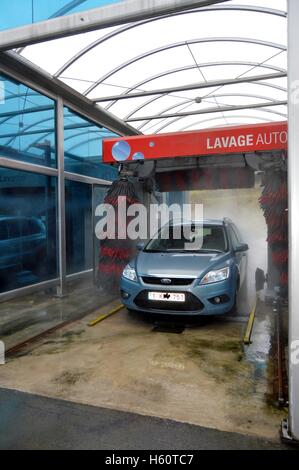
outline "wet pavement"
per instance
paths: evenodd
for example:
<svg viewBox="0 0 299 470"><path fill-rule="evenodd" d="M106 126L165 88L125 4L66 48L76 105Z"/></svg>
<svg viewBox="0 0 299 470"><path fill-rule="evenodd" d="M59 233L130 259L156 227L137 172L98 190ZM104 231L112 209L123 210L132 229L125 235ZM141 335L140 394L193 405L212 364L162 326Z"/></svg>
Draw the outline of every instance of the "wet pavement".
<svg viewBox="0 0 299 470"><path fill-rule="evenodd" d="M54 296L54 291L44 292L43 291L17 299L11 300L0 304L0 338L5 344L6 350L28 339L60 324L66 321L75 320L96 309L105 304L112 299L111 295L101 291L93 285L91 281L82 282L81 280L73 282L68 285L68 295L63 298L58 298Z"/></svg>
<svg viewBox="0 0 299 470"><path fill-rule="evenodd" d="M269 364L272 359L270 355L271 351L271 344L274 327L274 315L271 308L261 303L257 307L257 314L254 323L252 337L252 343L248 346L244 346L244 352L245 360L252 365L252 372L254 380L258 383L268 376L269 368ZM271 384L267 383L269 388L268 392L269 398L271 395Z"/></svg>
<svg viewBox="0 0 299 470"><path fill-rule="evenodd" d="M129 314L125 309L94 327L88 327L87 323L100 313L106 313L120 303L114 301L90 315L56 332L24 350L0 368L0 386L54 398L179 421L209 428L278 440L280 422L285 416L285 411L275 408L269 399L272 389L272 371L269 344L272 325L271 313L262 303L259 307L257 320L253 333L253 344L245 350L242 343L247 317L241 316L224 318L186 321L177 332L167 328L165 319L161 332L161 319Z"/></svg>
<svg viewBox="0 0 299 470"><path fill-rule="evenodd" d="M175 450L179 449L190 450L286 450L293 449L278 442L261 438L245 436L240 434L220 431L173 421L165 420L112 410L71 403L8 390L0 390L0 449L32 449L36 450L47 449L61 449L144 450Z"/></svg>

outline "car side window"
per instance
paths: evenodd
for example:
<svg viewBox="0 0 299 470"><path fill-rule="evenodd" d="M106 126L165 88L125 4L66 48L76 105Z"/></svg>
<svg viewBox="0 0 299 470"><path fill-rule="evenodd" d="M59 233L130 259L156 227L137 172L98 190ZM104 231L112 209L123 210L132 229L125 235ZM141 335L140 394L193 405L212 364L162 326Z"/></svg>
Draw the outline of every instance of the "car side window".
<svg viewBox="0 0 299 470"><path fill-rule="evenodd" d="M233 226L228 226L228 228L232 245L233 249L237 249L236 248L240 243L236 234L232 227Z"/></svg>
<svg viewBox="0 0 299 470"><path fill-rule="evenodd" d="M22 235L24 236L28 236L40 233L41 230L40 229L39 224L32 220L24 220L22 227Z"/></svg>
<svg viewBox="0 0 299 470"><path fill-rule="evenodd" d="M16 221L10 221L7 223L8 231L8 238L11 239L15 239L20 237L20 226L21 224L19 220L14 220Z"/></svg>
<svg viewBox="0 0 299 470"><path fill-rule="evenodd" d="M241 235L237 228L234 224L232 224L232 228L233 232L234 232L239 244L243 243L243 240Z"/></svg>
<svg viewBox="0 0 299 470"><path fill-rule="evenodd" d="M0 241L3 241L8 239L8 236L7 223L3 221L4 222L0 222Z"/></svg>
<svg viewBox="0 0 299 470"><path fill-rule="evenodd" d="M41 232L41 228L39 224L35 221L30 221L31 230L31 234L37 234Z"/></svg>

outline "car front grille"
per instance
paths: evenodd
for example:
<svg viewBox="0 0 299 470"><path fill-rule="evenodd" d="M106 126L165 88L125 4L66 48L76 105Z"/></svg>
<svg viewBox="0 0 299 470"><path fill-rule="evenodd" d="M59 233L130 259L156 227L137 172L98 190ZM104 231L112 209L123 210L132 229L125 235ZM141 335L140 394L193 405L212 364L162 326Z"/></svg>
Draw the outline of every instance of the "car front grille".
<svg viewBox="0 0 299 470"><path fill-rule="evenodd" d="M153 301L148 299L148 290L144 290L135 297L134 301L136 305L140 308L145 308L146 310L155 309L167 311L180 311L184 312L193 311L201 311L204 307L203 303L196 297L192 293L188 292L184 292L185 296L185 302L173 302Z"/></svg>
<svg viewBox="0 0 299 470"><path fill-rule="evenodd" d="M141 278L145 284L158 285L162 285L181 286L190 285L194 282L194 278L168 278L167 276L161 277L145 276ZM172 282L166 283L162 282L163 279L168 279Z"/></svg>

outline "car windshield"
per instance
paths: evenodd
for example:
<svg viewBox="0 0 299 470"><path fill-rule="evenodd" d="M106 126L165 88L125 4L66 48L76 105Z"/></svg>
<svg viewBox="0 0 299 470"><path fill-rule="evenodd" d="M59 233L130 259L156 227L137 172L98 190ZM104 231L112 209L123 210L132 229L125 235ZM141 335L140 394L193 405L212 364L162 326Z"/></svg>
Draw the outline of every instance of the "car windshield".
<svg viewBox="0 0 299 470"><path fill-rule="evenodd" d="M227 245L225 231L223 226L212 225L188 224L183 224L181 225L168 225L163 227L154 238L149 241L144 250L147 252L186 252L225 252L227 249Z"/></svg>

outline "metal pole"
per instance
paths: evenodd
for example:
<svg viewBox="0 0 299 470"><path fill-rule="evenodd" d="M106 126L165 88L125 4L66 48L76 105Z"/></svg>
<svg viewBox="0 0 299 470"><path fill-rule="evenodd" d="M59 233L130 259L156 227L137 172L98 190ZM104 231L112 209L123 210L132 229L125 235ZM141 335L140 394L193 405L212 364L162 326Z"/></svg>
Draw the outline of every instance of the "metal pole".
<svg viewBox="0 0 299 470"><path fill-rule="evenodd" d="M220 86L241 84L246 83L250 83L258 81L278 79L279 78L283 78L287 76L287 72L279 72L277 73L260 75L240 78L224 79L207 82L200 82L193 84L187 85L168 88L164 88L147 91L125 94L115 95L96 98L92 99L91 101L99 103L99 102L103 102L117 100L122 100L156 95L161 94L161 95L166 94L185 91L218 87ZM92 91L90 88L89 92Z"/></svg>
<svg viewBox="0 0 299 470"><path fill-rule="evenodd" d="M118 25L163 15L167 15L175 12L227 2L229 0L130 0L128 1L121 1L108 5L51 19L3 31L0 31L0 50L7 50L49 40Z"/></svg>
<svg viewBox="0 0 299 470"><path fill-rule="evenodd" d="M65 212L65 189L64 166L64 106L62 98L58 98L56 112L56 138L57 152L58 174L58 226L59 234L58 238L59 242L59 274L60 284L57 290L57 296L62 297L66 295L66 235Z"/></svg>
<svg viewBox="0 0 299 470"><path fill-rule="evenodd" d="M289 143L288 166L289 202L289 349L290 353L289 358L289 432L292 438L299 440L299 325L299 272L298 268L299 258L299 220L298 216L299 198L299 125L299 56L298 52L299 32L299 4L298 0L288 0L288 65L289 81L288 85L289 99Z"/></svg>

